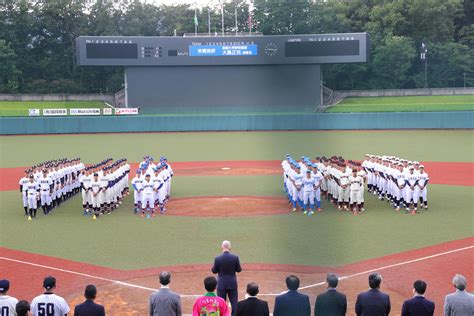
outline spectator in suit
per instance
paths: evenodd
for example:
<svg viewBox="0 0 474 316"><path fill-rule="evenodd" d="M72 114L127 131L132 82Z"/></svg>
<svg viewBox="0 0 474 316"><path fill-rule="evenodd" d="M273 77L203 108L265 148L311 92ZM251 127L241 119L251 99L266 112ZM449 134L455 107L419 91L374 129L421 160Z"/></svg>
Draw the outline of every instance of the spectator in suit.
<svg viewBox="0 0 474 316"><path fill-rule="evenodd" d="M246 291L248 296L247 299L241 301L237 304L236 311L236 316L269 316L269 310L268 303L257 298L257 294L259 293L259 288L257 283L252 282L247 285L247 289Z"/></svg>
<svg viewBox="0 0 474 316"><path fill-rule="evenodd" d="M445 299L444 310L444 315L447 316L469 316L474 315L474 295L470 294L465 291L467 285L467 281L465 277L461 275L456 274L453 279L453 284L456 289L456 292L447 295Z"/></svg>
<svg viewBox="0 0 474 316"><path fill-rule="evenodd" d="M382 281L382 277L378 273L374 273L369 275L369 284L370 290L366 292L359 294L356 302L355 309L357 316L384 316L389 315L391 308L390 299L388 295L380 291L380 285Z"/></svg>
<svg viewBox="0 0 474 316"><path fill-rule="evenodd" d="M314 315L317 316L323 316L327 315L336 316L344 316L347 311L347 300L345 295L337 291L336 288L338 284L338 276L332 273L328 273L326 280L328 286L326 292L318 295L316 299Z"/></svg>
<svg viewBox="0 0 474 316"><path fill-rule="evenodd" d="M84 295L86 299L84 303L77 305L74 310L74 316L105 316L105 310L103 306L95 303L94 301L96 297L97 293L97 288L93 285L87 285L85 289Z"/></svg>
<svg viewBox="0 0 474 316"><path fill-rule="evenodd" d="M221 249L222 247L222 254L216 257L212 269L212 273L218 274L217 295L225 300L228 296L232 309L232 315L235 315L235 311L236 305L238 301L238 287L237 282L236 273L241 272L242 270L238 256L231 253L231 243L227 240L222 242Z"/></svg>
<svg viewBox="0 0 474 316"><path fill-rule="evenodd" d="M435 305L433 301L427 300L424 296L427 286L426 282L419 280L414 282L413 288L414 286L414 297L404 302L402 308L402 316L434 316Z"/></svg>
<svg viewBox="0 0 474 316"><path fill-rule="evenodd" d="M169 286L171 278L171 273L166 271L162 271L159 276L159 281L161 285L160 290L151 294L149 298L149 316L182 316L181 301L180 295L170 290Z"/></svg>
<svg viewBox="0 0 474 316"><path fill-rule="evenodd" d="M20 300L16 305L15 309L17 314L17 316L28 316L29 314L30 308L30 304L25 300Z"/></svg>
<svg viewBox="0 0 474 316"><path fill-rule="evenodd" d="M291 275L286 278L286 284L289 291L284 294L280 295L276 297L273 315L276 316L309 316L311 312L310 302L308 296L300 293L297 291L299 287L300 282L297 276Z"/></svg>

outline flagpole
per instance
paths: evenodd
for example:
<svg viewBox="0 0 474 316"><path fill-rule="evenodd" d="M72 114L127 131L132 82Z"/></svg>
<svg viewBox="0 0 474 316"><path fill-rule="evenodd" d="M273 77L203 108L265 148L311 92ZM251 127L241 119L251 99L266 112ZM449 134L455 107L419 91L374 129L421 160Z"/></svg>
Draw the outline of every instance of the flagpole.
<svg viewBox="0 0 474 316"><path fill-rule="evenodd" d="M197 36L197 29L198 25L197 20L197 8L195 7L194 23L195 29L195 36Z"/></svg>
<svg viewBox="0 0 474 316"><path fill-rule="evenodd" d="M248 17L249 31L249 35L251 35L252 31L252 24L251 7L251 2L249 2L248 9Z"/></svg>
<svg viewBox="0 0 474 316"><path fill-rule="evenodd" d="M210 13L210 9L208 6L208 35L211 36L211 28Z"/></svg>
<svg viewBox="0 0 474 316"><path fill-rule="evenodd" d="M226 35L225 34L224 19L224 0L220 0L221 4L221 22L222 32L222 36Z"/></svg>
<svg viewBox="0 0 474 316"><path fill-rule="evenodd" d="M234 12L235 16L235 35L239 34L238 33L238 29L237 14L237 6L236 4Z"/></svg>

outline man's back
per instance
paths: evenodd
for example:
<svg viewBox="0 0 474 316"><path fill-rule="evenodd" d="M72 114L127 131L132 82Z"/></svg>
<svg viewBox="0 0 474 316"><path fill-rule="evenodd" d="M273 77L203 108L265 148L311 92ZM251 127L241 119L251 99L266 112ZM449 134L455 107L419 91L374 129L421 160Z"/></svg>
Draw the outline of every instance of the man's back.
<svg viewBox="0 0 474 316"><path fill-rule="evenodd" d="M2 313L6 310L5 314L8 315L16 315L15 308L18 301L16 298L6 295L0 295L0 315L4 315Z"/></svg>
<svg viewBox="0 0 474 316"><path fill-rule="evenodd" d="M273 316L309 316L311 311L309 297L296 291L289 291L286 293L276 297L274 311Z"/></svg>
<svg viewBox="0 0 474 316"><path fill-rule="evenodd" d="M447 295L445 299L444 314L446 316L461 316L467 315L471 316L474 315L474 295L468 293L464 291L457 291Z"/></svg>
<svg viewBox="0 0 474 316"><path fill-rule="evenodd" d="M347 310L347 300L345 295L341 293L334 289L330 289L327 291L319 295L316 300L315 307L315 311L314 315L317 316L331 315L332 316L345 315Z"/></svg>
<svg viewBox="0 0 474 316"><path fill-rule="evenodd" d="M105 316L105 310L103 306L98 304L97 304L91 300L87 300L81 304L77 305L74 310L74 316Z"/></svg>
<svg viewBox="0 0 474 316"><path fill-rule="evenodd" d="M407 300L403 303L402 310L402 316L430 316L434 315L435 305L432 301L426 299L422 296L416 296L411 299Z"/></svg>
<svg viewBox="0 0 474 316"><path fill-rule="evenodd" d="M70 309L65 300L61 297L52 293L45 293L34 298L31 304L31 312L33 316L46 315L47 312L54 315L64 315L69 313ZM53 311L53 313L49 312Z"/></svg>
<svg viewBox="0 0 474 316"><path fill-rule="evenodd" d="M240 264L239 257L227 251L225 251L220 255L215 258L214 264L212 268L212 272L218 274L218 287L232 288L237 286L236 281L236 272L240 272L242 270Z"/></svg>
<svg viewBox="0 0 474 316"><path fill-rule="evenodd" d="M166 288L162 288L157 292L151 294L149 299L150 311L150 316L181 316L181 303L180 296L176 293Z"/></svg>
<svg viewBox="0 0 474 316"><path fill-rule="evenodd" d="M248 299L241 301L237 304L236 315L237 316L268 316L269 314L269 310L268 303L259 299L255 297L249 297Z"/></svg>
<svg viewBox="0 0 474 316"><path fill-rule="evenodd" d="M359 316L385 316L389 314L391 309L390 300L388 295L380 291L375 289L368 290L370 291L359 294L357 298L356 305L356 314Z"/></svg>

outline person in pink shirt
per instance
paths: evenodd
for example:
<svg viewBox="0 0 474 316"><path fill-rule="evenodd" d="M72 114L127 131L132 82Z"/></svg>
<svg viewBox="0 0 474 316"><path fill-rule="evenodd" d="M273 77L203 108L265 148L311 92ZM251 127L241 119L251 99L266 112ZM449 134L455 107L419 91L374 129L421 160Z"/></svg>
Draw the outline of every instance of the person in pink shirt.
<svg viewBox="0 0 474 316"><path fill-rule="evenodd" d="M204 286L207 292L204 296L199 297L194 303L192 316L230 316L230 312L225 300L217 296L215 292L217 285L217 279L213 276L209 276L204 279Z"/></svg>

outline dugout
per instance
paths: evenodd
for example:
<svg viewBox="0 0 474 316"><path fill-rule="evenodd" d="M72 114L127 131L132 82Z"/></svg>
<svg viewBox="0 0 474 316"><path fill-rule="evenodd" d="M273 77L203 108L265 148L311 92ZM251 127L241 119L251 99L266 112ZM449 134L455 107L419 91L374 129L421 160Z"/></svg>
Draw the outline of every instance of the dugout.
<svg viewBox="0 0 474 316"><path fill-rule="evenodd" d="M80 36L76 40L77 64L81 66L123 66L125 75L125 103L127 107L140 107L143 113L180 114L247 113L290 113L313 112L322 104L322 79L321 64L334 63L354 63L367 61L369 49L369 37L367 33L344 33L339 34L286 35L278 36L196 37L135 37L113 36Z"/></svg>

